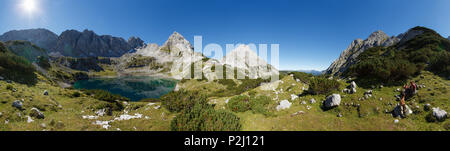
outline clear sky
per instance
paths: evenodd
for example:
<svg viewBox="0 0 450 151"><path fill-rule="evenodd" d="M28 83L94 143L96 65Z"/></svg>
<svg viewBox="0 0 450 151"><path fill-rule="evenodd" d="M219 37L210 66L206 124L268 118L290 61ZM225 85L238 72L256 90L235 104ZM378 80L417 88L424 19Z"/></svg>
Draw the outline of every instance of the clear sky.
<svg viewBox="0 0 450 151"><path fill-rule="evenodd" d="M443 36L447 37L450 33L450 0L445 0L0 0L0 33L15 29L46 28L58 34L67 29L83 30L88 29L93 30L98 34L105 34L122 37L126 39L131 36L138 36L147 42L161 44L176 30L193 43L194 35L203 35L203 43L217 43L223 46L228 43L255 43L280 44L280 69L285 70L311 69L322 70L326 69L354 39L359 38L366 39L373 31L382 30L389 35L397 35L415 26L424 26L434 29ZM23 6L23 1L35 1L36 6Z"/></svg>

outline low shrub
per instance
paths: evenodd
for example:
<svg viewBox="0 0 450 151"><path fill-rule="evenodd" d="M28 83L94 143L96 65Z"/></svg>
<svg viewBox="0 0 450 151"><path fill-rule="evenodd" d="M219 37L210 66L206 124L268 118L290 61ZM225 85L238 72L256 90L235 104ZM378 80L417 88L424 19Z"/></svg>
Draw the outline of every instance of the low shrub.
<svg viewBox="0 0 450 151"><path fill-rule="evenodd" d="M327 95L332 93L332 92L340 90L339 89L340 84L339 82L335 80L329 79L322 77L315 77L310 80L310 84L308 92L309 93L314 95L323 94Z"/></svg>
<svg viewBox="0 0 450 151"><path fill-rule="evenodd" d="M207 104L206 95L203 94L197 91L186 91L182 89L176 92L171 92L161 97L162 106L172 112L179 112L185 109L189 110L190 109L195 105L206 106Z"/></svg>
<svg viewBox="0 0 450 151"><path fill-rule="evenodd" d="M223 110L215 110L211 107L204 107L198 104L199 105L194 105L194 108L182 110L171 122L170 127L171 131L237 131L241 130L240 118L230 112Z"/></svg>
<svg viewBox="0 0 450 151"><path fill-rule="evenodd" d="M262 114L267 116L271 114L270 113L267 108L267 105L269 105L271 101L271 98L266 96L255 96L239 95L241 96L236 96L230 99L228 103L227 104L227 108L235 112L245 112L251 110L252 112Z"/></svg>
<svg viewBox="0 0 450 151"><path fill-rule="evenodd" d="M235 112L243 112L247 111L251 109L250 104L250 97L246 95L239 95L241 96L236 96L231 98L227 104L228 109L229 109Z"/></svg>
<svg viewBox="0 0 450 151"><path fill-rule="evenodd" d="M49 59L46 57L42 56L38 56L37 59L36 63L41 67L45 69L49 69L51 66L49 62Z"/></svg>

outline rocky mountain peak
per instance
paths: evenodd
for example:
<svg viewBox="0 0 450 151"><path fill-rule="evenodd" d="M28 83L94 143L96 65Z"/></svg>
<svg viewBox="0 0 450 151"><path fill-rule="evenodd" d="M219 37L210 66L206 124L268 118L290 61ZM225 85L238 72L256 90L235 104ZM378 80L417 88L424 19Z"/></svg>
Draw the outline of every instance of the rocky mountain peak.
<svg viewBox="0 0 450 151"><path fill-rule="evenodd" d="M398 39L402 39L399 41L399 45L401 45L417 36L422 34L423 32L424 34L424 31L416 28L411 28L413 29L410 29L406 32L397 36Z"/></svg>
<svg viewBox="0 0 450 151"><path fill-rule="evenodd" d="M389 37L387 34L380 30L378 30L369 35L369 37L365 40L357 39L353 41L352 42L347 49L343 51L337 60L335 60L325 72L328 74L337 75L341 73L347 69L348 67L356 62L356 58L363 52L367 49L372 47L381 46L390 46L398 42L399 40L395 37Z"/></svg>
<svg viewBox="0 0 450 151"><path fill-rule="evenodd" d="M129 43L131 47L135 48L139 48L144 46L145 44L143 40L138 37L135 37L133 36L129 38L127 42Z"/></svg>
<svg viewBox="0 0 450 151"><path fill-rule="evenodd" d="M57 35L49 30L41 28L36 29L16 30L9 31L0 36L0 41L6 42L7 41L21 40L22 41L28 41L38 46L47 50L51 50L54 46L55 45L57 40L58 40L58 35Z"/></svg>
<svg viewBox="0 0 450 151"><path fill-rule="evenodd" d="M167 49L171 50L174 49L189 50L193 51L193 47L182 35L175 31L163 45L162 47L164 48L167 47Z"/></svg>

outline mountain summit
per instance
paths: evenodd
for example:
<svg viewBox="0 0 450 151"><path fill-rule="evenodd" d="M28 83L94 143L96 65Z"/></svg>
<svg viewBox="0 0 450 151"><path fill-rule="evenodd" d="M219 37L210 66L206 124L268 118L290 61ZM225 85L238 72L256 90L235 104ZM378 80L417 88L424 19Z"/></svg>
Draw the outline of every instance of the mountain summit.
<svg viewBox="0 0 450 151"><path fill-rule="evenodd" d="M122 38L110 36L111 35L103 35L99 36L93 31L89 30L85 30L82 32L75 30L67 30L62 33L59 36L52 32L46 29L28 29L26 30L14 30L7 32L0 36L0 41L14 41L18 40L23 41L28 41L40 47L45 49L53 55L56 56L85 57L95 57L99 56L106 57L119 57L128 52L132 51L137 48L144 46L144 41L136 37L131 37L127 42Z"/></svg>
<svg viewBox="0 0 450 151"><path fill-rule="evenodd" d="M28 41L38 46L47 50L51 50L56 44L59 36L49 30L40 28L38 29L37 29L15 30L9 31L0 36L0 41L6 42L9 41L14 41L18 40L23 41Z"/></svg>
<svg viewBox="0 0 450 151"><path fill-rule="evenodd" d="M357 39L353 41L347 49L343 51L338 59L333 62L330 66L325 72L326 74L337 75L338 75L347 69L348 67L356 62L356 58L363 52L367 49L370 48L378 46L390 46L400 41L399 38L395 37L390 37L382 31L380 30L374 32L365 40Z"/></svg>

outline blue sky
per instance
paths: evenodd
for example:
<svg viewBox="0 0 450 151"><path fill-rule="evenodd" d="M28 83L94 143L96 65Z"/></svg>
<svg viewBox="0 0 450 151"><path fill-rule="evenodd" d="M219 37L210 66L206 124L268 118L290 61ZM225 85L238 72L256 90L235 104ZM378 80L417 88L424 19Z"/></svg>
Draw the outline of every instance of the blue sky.
<svg viewBox="0 0 450 151"><path fill-rule="evenodd" d="M434 29L443 36L447 37L450 33L450 0L444 0L302 0L160 0L35 0L38 4L36 11L31 14L26 13L18 6L22 0L0 0L0 33L15 29L46 28L58 34L67 29L83 30L88 29L93 30L98 34L107 34L122 37L126 39L131 36L138 36L147 42L162 44L175 31L180 33L193 43L193 35L203 35L203 43L218 43L224 47L228 43L255 43L280 44L280 69L285 70L310 69L325 70L355 38L366 39L373 31L382 30L389 35L397 35L415 26L424 26Z"/></svg>

